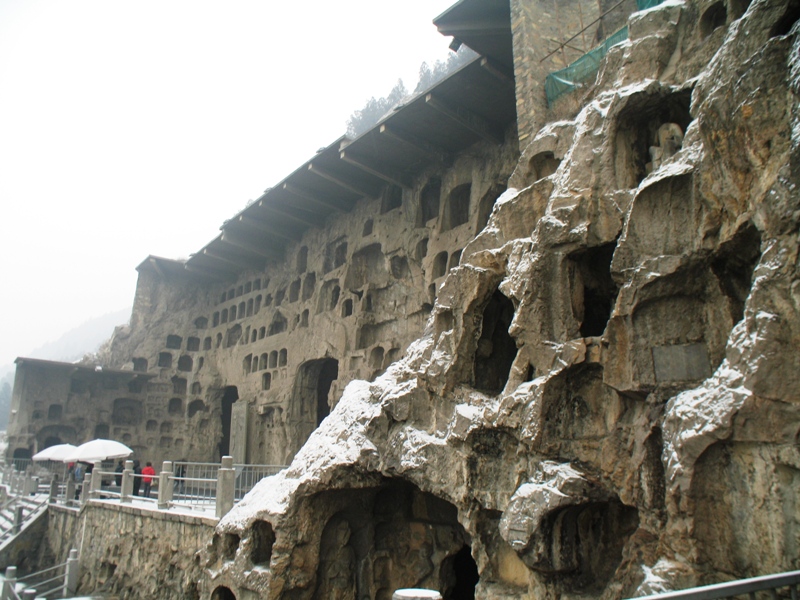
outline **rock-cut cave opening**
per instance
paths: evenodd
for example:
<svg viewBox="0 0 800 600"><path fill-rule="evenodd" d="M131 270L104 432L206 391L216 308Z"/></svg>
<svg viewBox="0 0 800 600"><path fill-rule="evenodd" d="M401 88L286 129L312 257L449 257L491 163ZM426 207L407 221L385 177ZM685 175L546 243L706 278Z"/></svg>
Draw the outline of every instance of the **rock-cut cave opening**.
<svg viewBox="0 0 800 600"><path fill-rule="evenodd" d="M616 241L584 250L569 256L570 277L572 292L573 315L580 323L580 337L594 337L603 335L610 318L616 299L618 288L611 275L611 263L616 246Z"/></svg>
<svg viewBox="0 0 800 600"><path fill-rule="evenodd" d="M337 597L391 599L395 590L402 588L425 588L439 591L445 600L472 600L479 577L477 566L471 555L468 536L458 520L457 508L451 503L402 480L387 480L378 487L326 491L315 496L313 503L320 510L332 515L327 518L320 536L315 588L313 598L320 600Z"/></svg>
<svg viewBox="0 0 800 600"><path fill-rule="evenodd" d="M476 389L494 394L500 393L507 383L510 370L517 353L516 343L508 331L514 316L514 307L512 302L497 289L484 308L480 336L478 341L474 359L474 384Z"/></svg>

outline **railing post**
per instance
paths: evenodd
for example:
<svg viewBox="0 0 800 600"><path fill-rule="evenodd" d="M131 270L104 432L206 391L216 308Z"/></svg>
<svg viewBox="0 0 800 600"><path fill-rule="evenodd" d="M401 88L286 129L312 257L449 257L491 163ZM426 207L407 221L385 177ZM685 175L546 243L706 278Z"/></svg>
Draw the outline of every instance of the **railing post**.
<svg viewBox="0 0 800 600"><path fill-rule="evenodd" d="M74 479L74 475L70 473L67 478L65 490L65 504L70 505L75 498L76 486Z"/></svg>
<svg viewBox="0 0 800 600"><path fill-rule="evenodd" d="M216 493L216 517L220 518L232 509L234 504L235 482L235 470L233 467L233 458L230 456L223 456L221 466L218 472L218 477Z"/></svg>
<svg viewBox="0 0 800 600"><path fill-rule="evenodd" d="M24 507L20 506L16 506L14 512L13 533L15 534L19 533L24 517Z"/></svg>
<svg viewBox="0 0 800 600"><path fill-rule="evenodd" d="M173 463L170 461L164 461L162 464L162 468L159 474L158 503L158 509L167 509L170 507L173 497L173 488L171 478L174 474L173 469Z"/></svg>
<svg viewBox="0 0 800 600"><path fill-rule="evenodd" d="M49 491L48 502L50 504L55 504L57 500L59 485L59 478L57 474L55 474L50 483L50 487Z"/></svg>
<svg viewBox="0 0 800 600"><path fill-rule="evenodd" d="M89 498L99 498L102 485L102 475L99 469L96 468L92 471L91 476L90 491Z"/></svg>
<svg viewBox="0 0 800 600"><path fill-rule="evenodd" d="M134 477L133 464L133 460L126 460L125 462L122 479L121 492L120 501L126 503L131 501L133 490L133 481Z"/></svg>
<svg viewBox="0 0 800 600"><path fill-rule="evenodd" d="M92 478L92 474L86 473L84 476L83 485L82 483L80 498L80 505L83 506L87 502L90 497L90 491Z"/></svg>
<svg viewBox="0 0 800 600"><path fill-rule="evenodd" d="M25 600L35 600L37 595L37 590L34 588L30 588L25 590L22 592L22 599Z"/></svg>
<svg viewBox="0 0 800 600"><path fill-rule="evenodd" d="M71 549L66 563L65 576L65 587L64 592L66 597L73 597L77 591L79 568L78 549Z"/></svg>
<svg viewBox="0 0 800 600"><path fill-rule="evenodd" d="M10 566L6 568L4 580L2 584L2 589L0 593L0 600L11 600L16 581L17 570L16 566Z"/></svg>
<svg viewBox="0 0 800 600"><path fill-rule="evenodd" d="M33 482L32 478L30 474L26 473L24 476L22 488L22 496L30 496L31 494Z"/></svg>

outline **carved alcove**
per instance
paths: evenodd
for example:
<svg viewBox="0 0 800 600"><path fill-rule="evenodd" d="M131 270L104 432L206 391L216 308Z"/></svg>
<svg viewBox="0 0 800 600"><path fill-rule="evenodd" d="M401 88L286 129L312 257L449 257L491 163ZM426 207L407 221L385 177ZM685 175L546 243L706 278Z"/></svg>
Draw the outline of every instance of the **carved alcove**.
<svg viewBox="0 0 800 600"><path fill-rule="evenodd" d="M631 97L616 119L615 158L615 166L616 184L619 189L635 188L653 169L653 153L650 148L657 148L664 161L680 148L683 136L692 119L689 110L691 99L691 90L676 92L663 92L643 93ZM677 130L669 125L675 125L680 131L680 140L676 139Z"/></svg>

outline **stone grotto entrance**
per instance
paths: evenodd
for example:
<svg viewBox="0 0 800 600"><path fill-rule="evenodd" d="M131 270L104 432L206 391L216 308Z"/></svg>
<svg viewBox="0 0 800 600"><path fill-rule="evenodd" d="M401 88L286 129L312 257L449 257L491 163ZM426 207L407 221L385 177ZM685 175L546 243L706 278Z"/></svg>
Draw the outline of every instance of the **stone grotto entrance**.
<svg viewBox="0 0 800 600"><path fill-rule="evenodd" d="M365 489L324 492L315 497L314 504L318 510L331 515L327 520L320 539L314 598L328 600L334 598L374 598L378 600L390 600L395 589L417 587L439 590L445 600L472 600L475 596L475 587L479 579L478 569L471 554L468 536L458 521L455 506L402 480L390 480L380 486Z"/></svg>

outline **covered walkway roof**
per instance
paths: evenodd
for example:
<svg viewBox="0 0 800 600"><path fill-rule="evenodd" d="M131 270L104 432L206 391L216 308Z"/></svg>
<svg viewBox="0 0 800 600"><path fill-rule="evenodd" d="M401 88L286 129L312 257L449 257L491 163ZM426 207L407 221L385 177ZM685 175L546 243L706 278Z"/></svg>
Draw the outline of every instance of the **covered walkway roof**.
<svg viewBox="0 0 800 600"><path fill-rule="evenodd" d="M380 197L387 185L409 187L415 176L428 166L451 164L454 155L481 140L502 145L506 129L516 120L514 83L512 71L493 59L479 56L430 88L407 101L369 130L355 139L339 138L222 225L220 234L184 262L149 256L137 269L150 268L169 278L183 274L218 280L227 280L246 270L263 270L269 261L281 259L286 245L299 240L308 228L324 226L331 216L350 211L359 199Z"/></svg>
<svg viewBox="0 0 800 600"><path fill-rule="evenodd" d="M463 43L482 55L497 61L509 70L513 69L513 55L510 8L509 0L461 0L433 20L440 33L454 38L453 47Z"/></svg>

